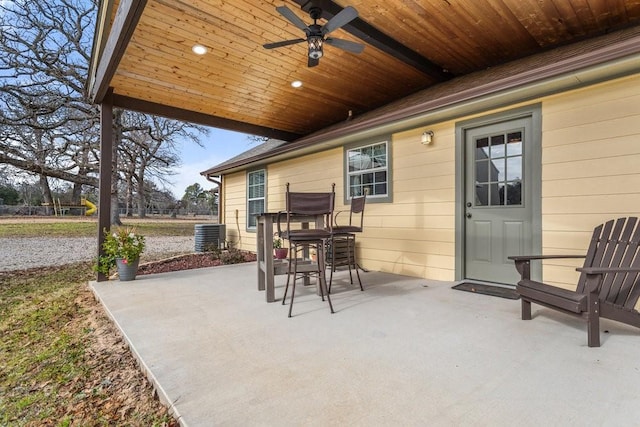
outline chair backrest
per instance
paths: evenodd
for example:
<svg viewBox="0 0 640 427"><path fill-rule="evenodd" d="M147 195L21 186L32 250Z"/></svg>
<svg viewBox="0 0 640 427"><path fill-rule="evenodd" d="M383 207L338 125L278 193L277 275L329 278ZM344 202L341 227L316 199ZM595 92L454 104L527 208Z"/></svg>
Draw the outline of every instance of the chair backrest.
<svg viewBox="0 0 640 427"><path fill-rule="evenodd" d="M595 228L586 256L584 267L640 267L640 228L637 217L629 217L609 221ZM609 273L604 276L601 291L599 296L601 300L632 310L640 297L640 275L636 273ZM584 292L586 283L586 274L582 273L578 283L577 292Z"/></svg>
<svg viewBox="0 0 640 427"><path fill-rule="evenodd" d="M349 225L351 226L355 225L353 221L353 217L359 215L360 222L359 227L362 231L363 227L364 212L366 200L366 192L363 196L357 197L352 197L351 202L350 212L349 219Z"/></svg>
<svg viewBox="0 0 640 427"><path fill-rule="evenodd" d="M332 188L331 192L289 192L289 183L287 183L285 199L286 203L287 230L290 230L290 217L293 215L301 215L318 216L322 215L324 218L324 226L330 230L332 229L331 220L333 216L335 200L335 184L332 184Z"/></svg>

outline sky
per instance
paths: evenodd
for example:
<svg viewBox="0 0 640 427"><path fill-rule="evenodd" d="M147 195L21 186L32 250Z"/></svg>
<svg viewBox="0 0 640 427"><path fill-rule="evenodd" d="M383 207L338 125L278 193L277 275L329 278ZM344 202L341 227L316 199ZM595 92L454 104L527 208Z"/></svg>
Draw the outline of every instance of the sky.
<svg viewBox="0 0 640 427"><path fill-rule="evenodd" d="M255 142L250 141L249 135L210 127L209 135L201 137L202 147L190 142L183 142L180 153L182 165L176 169L177 174L169 178L174 183L168 187L179 200L184 194L186 187L198 182L204 190L210 190L216 186L204 178L200 173L237 155L255 146Z"/></svg>

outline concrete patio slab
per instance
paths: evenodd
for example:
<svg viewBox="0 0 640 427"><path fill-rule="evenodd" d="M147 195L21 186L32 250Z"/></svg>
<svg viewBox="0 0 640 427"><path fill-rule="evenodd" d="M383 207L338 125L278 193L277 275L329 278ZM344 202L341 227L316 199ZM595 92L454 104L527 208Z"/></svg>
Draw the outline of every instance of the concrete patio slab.
<svg viewBox="0 0 640 427"><path fill-rule="evenodd" d="M332 298L336 314L315 293L315 287L298 287L292 318L287 318L288 305L264 302L264 293L257 291L256 264L252 263L138 277L134 282L91 282L93 290L124 335L161 396L185 426L321 426L332 425L367 426L541 426L616 426L640 424L640 330L603 319L602 348L587 348L586 325L579 320L535 305L533 321L520 321L520 302L450 289L453 283L429 281L384 273L363 273L364 293L355 285L348 285L348 272L338 272L334 279ZM283 294L284 276L276 279L276 297Z"/></svg>

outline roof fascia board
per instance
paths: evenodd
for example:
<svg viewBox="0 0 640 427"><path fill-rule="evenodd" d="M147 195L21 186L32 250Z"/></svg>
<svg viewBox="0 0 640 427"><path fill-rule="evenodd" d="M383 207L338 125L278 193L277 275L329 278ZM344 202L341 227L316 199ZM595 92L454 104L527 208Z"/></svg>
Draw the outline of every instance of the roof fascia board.
<svg viewBox="0 0 640 427"><path fill-rule="evenodd" d="M97 67L98 59L103 52L106 41L106 35L109 33L111 26L110 18L113 7L113 0L107 0L100 2L97 15L92 47L88 77L85 86L85 93L89 93L89 88L92 87L95 81L95 74Z"/></svg>
<svg viewBox="0 0 640 427"><path fill-rule="evenodd" d="M285 141L290 141L300 138L301 135L261 126L253 125L220 117L156 103L122 95L113 94L113 105L124 109L146 113L150 114L212 127L245 133L253 135L260 135Z"/></svg>
<svg viewBox="0 0 640 427"><path fill-rule="evenodd" d="M526 71L526 72L496 80L484 85L436 99L431 99L386 115L310 136L277 148L265 155L240 160L235 164L229 164L222 169L213 168L208 170L208 174L217 175L234 172L255 166L288 159L332 148L373 136L403 131L514 104L598 83L603 81L640 73L640 36L571 58Z"/></svg>
<svg viewBox="0 0 640 427"><path fill-rule="evenodd" d="M138 23L148 0L121 0L118 7L116 14L103 50L100 51L100 56L92 83L89 89L89 98L94 103L101 103L105 96L110 85L112 79L121 60Z"/></svg>

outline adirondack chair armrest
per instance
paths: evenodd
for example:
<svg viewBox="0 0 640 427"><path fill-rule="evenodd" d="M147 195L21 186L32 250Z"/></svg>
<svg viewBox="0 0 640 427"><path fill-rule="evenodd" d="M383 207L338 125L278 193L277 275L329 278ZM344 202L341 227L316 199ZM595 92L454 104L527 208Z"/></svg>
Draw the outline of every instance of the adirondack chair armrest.
<svg viewBox="0 0 640 427"><path fill-rule="evenodd" d="M610 273L640 273L640 267L580 267L575 270L586 273L587 274L600 275Z"/></svg>
<svg viewBox="0 0 640 427"><path fill-rule="evenodd" d="M640 267L578 267L576 270L587 275L586 285L588 292L599 292L604 274L611 273L640 273Z"/></svg>
<svg viewBox="0 0 640 427"><path fill-rule="evenodd" d="M539 260L552 259L575 258L585 258L585 255L520 255L516 256L510 256L507 258L516 261L522 261Z"/></svg>
<svg viewBox="0 0 640 427"><path fill-rule="evenodd" d="M585 256L583 255L519 255L515 256L509 256L508 259L515 261L515 267L517 271L521 274L521 279L524 280L530 279L530 261L533 260L560 259L581 258L585 258Z"/></svg>

